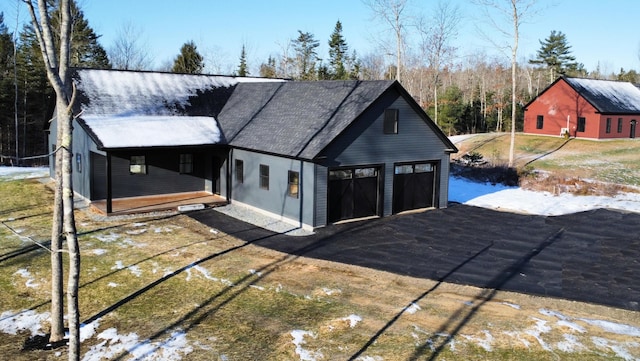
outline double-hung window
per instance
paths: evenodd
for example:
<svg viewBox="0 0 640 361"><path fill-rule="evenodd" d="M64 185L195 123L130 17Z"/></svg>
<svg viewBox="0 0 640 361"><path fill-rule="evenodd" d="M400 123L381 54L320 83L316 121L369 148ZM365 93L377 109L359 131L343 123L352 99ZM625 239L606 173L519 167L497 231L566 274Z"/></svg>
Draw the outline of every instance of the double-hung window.
<svg viewBox="0 0 640 361"><path fill-rule="evenodd" d="M240 184L244 182L244 172L243 161L239 159L235 159L235 174L236 182Z"/></svg>
<svg viewBox="0 0 640 361"><path fill-rule="evenodd" d="M147 174L147 169L146 160L144 155L138 155L134 156L130 156L130 174L137 174L142 175Z"/></svg>
<svg viewBox="0 0 640 361"><path fill-rule="evenodd" d="M398 127L399 109L386 109L384 113L384 134L398 134Z"/></svg>
<svg viewBox="0 0 640 361"><path fill-rule="evenodd" d="M189 174L193 173L193 155L191 154L180 154L180 158L179 171L182 174Z"/></svg>
<svg viewBox="0 0 640 361"><path fill-rule="evenodd" d="M288 173L288 189L287 193L289 197L298 198L299 196L299 172L289 170Z"/></svg>
<svg viewBox="0 0 640 361"><path fill-rule="evenodd" d="M267 190L269 189L269 166L261 164L260 166L259 173L259 178L260 176L259 182L260 188Z"/></svg>

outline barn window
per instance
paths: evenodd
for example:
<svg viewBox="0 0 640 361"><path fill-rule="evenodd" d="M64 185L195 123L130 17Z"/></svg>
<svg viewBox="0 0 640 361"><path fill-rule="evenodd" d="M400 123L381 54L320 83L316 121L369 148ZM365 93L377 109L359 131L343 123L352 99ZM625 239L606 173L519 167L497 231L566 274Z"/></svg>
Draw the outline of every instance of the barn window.
<svg viewBox="0 0 640 361"><path fill-rule="evenodd" d="M147 174L147 169L145 157L144 155L139 155L135 156L131 156L130 159L130 174Z"/></svg>
<svg viewBox="0 0 640 361"><path fill-rule="evenodd" d="M586 118L582 117L578 117L577 126L577 131L580 132L585 132L586 126Z"/></svg>
<svg viewBox="0 0 640 361"><path fill-rule="evenodd" d="M269 189L269 166L260 164L260 168L259 172L260 182L260 188L267 190Z"/></svg>
<svg viewBox="0 0 640 361"><path fill-rule="evenodd" d="M179 172L182 174L189 174L193 173L193 155L191 154L180 154Z"/></svg>
<svg viewBox="0 0 640 361"><path fill-rule="evenodd" d="M612 119L610 118L606 118L606 133L611 133L611 123Z"/></svg>
<svg viewBox="0 0 640 361"><path fill-rule="evenodd" d="M386 109L384 113L384 134L398 134L398 123L399 109Z"/></svg>
<svg viewBox="0 0 640 361"><path fill-rule="evenodd" d="M295 198L299 198L299 172L289 170L288 173L288 193L287 191L288 196Z"/></svg>
<svg viewBox="0 0 640 361"><path fill-rule="evenodd" d="M235 174L236 182L239 183L243 183L244 179L243 161L239 159L235 159Z"/></svg>
<svg viewBox="0 0 640 361"><path fill-rule="evenodd" d="M617 123L617 131L618 133L622 133L623 122L623 118L618 118Z"/></svg>
<svg viewBox="0 0 640 361"><path fill-rule="evenodd" d="M536 125L536 129L543 129L544 118L543 115L538 115L537 118Z"/></svg>

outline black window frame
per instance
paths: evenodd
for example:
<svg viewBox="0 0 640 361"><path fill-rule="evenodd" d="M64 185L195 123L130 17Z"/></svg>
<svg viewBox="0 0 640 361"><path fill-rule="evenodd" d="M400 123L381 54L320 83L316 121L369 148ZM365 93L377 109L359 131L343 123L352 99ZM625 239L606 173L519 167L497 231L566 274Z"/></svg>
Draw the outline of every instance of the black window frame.
<svg viewBox="0 0 640 361"><path fill-rule="evenodd" d="M544 123L544 116L542 115L537 115L536 122L536 129L543 129Z"/></svg>
<svg viewBox="0 0 640 361"><path fill-rule="evenodd" d="M269 167L268 165L260 164L259 169L259 185L260 189L269 190Z"/></svg>
<svg viewBox="0 0 640 361"><path fill-rule="evenodd" d="M606 118L605 131L607 134L610 133L611 133L611 128L612 118Z"/></svg>
<svg viewBox="0 0 640 361"><path fill-rule="evenodd" d="M388 108L390 109L385 109L384 114L384 121L383 130L384 134L398 134L399 109L393 108Z"/></svg>
<svg viewBox="0 0 640 361"><path fill-rule="evenodd" d="M181 153L180 155L179 166L179 173L182 174L192 174L193 172L193 154L191 153Z"/></svg>
<svg viewBox="0 0 640 361"><path fill-rule="evenodd" d="M623 123L623 118L618 118L617 123L617 133L622 133Z"/></svg>
<svg viewBox="0 0 640 361"><path fill-rule="evenodd" d="M585 132L586 128L586 118L584 117L578 117L577 120L577 127L576 131L579 132Z"/></svg>
<svg viewBox="0 0 640 361"><path fill-rule="evenodd" d="M241 184L244 183L244 165L243 160L239 159L235 159L235 176L236 182Z"/></svg>
<svg viewBox="0 0 640 361"><path fill-rule="evenodd" d="M287 176L288 181L287 194L290 197L295 198L299 198L300 182L300 178L299 173L298 171L288 170L288 178Z"/></svg>
<svg viewBox="0 0 640 361"><path fill-rule="evenodd" d="M148 169L146 161L146 156L144 155L133 155L131 156L130 157L130 162L129 169L130 175L147 175L148 173ZM135 169L140 169L138 170Z"/></svg>

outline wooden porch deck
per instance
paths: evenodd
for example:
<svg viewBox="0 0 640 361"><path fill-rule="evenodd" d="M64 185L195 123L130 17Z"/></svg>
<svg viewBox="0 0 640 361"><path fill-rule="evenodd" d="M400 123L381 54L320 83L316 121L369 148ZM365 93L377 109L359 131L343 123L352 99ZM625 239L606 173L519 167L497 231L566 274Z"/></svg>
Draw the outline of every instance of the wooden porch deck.
<svg viewBox="0 0 640 361"><path fill-rule="evenodd" d="M112 199L112 212L108 214L110 216L124 215L172 210L176 210L180 206L199 204L203 204L206 206L218 206L227 204L226 199L214 194L206 192L189 192L185 193L178 193L162 195L146 196ZM91 203L91 208L96 211L107 216L107 200L96 200Z"/></svg>

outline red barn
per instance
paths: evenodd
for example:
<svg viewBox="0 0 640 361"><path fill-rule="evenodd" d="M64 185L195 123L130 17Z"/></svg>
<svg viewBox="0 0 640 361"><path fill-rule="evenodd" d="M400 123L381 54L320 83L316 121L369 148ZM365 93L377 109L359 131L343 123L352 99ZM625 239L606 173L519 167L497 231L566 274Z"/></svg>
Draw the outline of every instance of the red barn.
<svg viewBox="0 0 640 361"><path fill-rule="evenodd" d="M569 136L596 139L627 138L634 138L640 134L637 125L640 118L640 89L634 84L627 82L578 78L560 77L529 103L525 105L524 118L524 133L561 136L568 132Z"/></svg>

